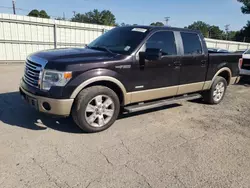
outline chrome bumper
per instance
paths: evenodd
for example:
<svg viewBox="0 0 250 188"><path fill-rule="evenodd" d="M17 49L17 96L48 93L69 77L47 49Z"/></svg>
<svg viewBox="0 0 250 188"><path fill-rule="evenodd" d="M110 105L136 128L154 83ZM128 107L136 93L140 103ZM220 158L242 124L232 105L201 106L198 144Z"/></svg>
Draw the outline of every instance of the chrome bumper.
<svg viewBox="0 0 250 188"><path fill-rule="evenodd" d="M39 111L45 113L61 116L69 116L71 112L71 108L73 104L74 100L75 99L55 99L44 97L34 95L26 91L21 87L20 88L20 93L23 99L24 99L33 107Z"/></svg>

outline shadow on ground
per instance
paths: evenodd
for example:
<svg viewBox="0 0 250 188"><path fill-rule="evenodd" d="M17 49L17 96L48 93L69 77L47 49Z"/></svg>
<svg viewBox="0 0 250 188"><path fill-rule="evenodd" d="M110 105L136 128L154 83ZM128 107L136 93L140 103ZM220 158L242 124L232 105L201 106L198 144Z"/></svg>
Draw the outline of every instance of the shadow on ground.
<svg viewBox="0 0 250 188"><path fill-rule="evenodd" d="M250 87L250 76L243 76L242 78L241 76L240 83L239 81L238 85L243 85L247 87Z"/></svg>
<svg viewBox="0 0 250 188"><path fill-rule="evenodd" d="M52 117L48 115L39 112L29 106L26 102L22 100L18 92L12 92L8 93L0 93L0 120L7 125L16 126L32 130L44 130L50 128L58 131L79 134L83 134L82 130L76 125L70 117L68 118ZM172 104L164 107L147 110L134 113L126 114L121 114L118 119L123 119L144 114L176 107L182 106L178 104Z"/></svg>

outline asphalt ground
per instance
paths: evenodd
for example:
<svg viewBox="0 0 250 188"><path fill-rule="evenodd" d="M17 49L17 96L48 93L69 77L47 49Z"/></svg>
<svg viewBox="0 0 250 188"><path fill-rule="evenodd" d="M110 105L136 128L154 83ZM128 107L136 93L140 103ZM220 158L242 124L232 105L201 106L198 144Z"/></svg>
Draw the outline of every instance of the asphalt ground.
<svg viewBox="0 0 250 188"><path fill-rule="evenodd" d="M118 188L122 187L126 188L133 187L151 188L174 187L182 188L195 187L209 187L213 188L220 187L250 187L250 88L247 83L243 83L229 87L223 102L219 105L206 105L200 100L182 102L161 108L121 116L112 127L103 132L92 134L85 134L72 122L71 118L62 119L54 118L37 112L28 106L20 97L18 91L19 81L23 73L23 65L0 65L0 187L6 188L23 187L37 188L58 187Z"/></svg>

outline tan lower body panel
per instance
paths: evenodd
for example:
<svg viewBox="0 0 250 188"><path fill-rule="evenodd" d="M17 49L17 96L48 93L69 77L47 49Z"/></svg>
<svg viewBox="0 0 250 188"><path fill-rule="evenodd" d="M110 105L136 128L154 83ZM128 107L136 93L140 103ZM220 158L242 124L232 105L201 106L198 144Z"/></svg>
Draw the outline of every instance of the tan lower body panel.
<svg viewBox="0 0 250 188"><path fill-rule="evenodd" d="M169 87L156 89L141 91L136 92L132 92L130 93L131 97L131 102L129 103L133 103L142 101L146 101L160 98L174 96L177 94L178 88L180 86L172 86L174 87Z"/></svg>
<svg viewBox="0 0 250 188"><path fill-rule="evenodd" d="M42 112L55 115L65 116L69 116L70 115L72 104L73 106L74 99L55 99L38 96L32 94L26 91L21 87L20 88L25 95L34 99L37 100L37 107L40 112ZM47 111L49 110L44 109L43 105L41 105L45 102L46 102L50 104L51 108L51 110Z"/></svg>
<svg viewBox="0 0 250 188"><path fill-rule="evenodd" d="M145 101L156 99L178 95L186 94L199 91L208 90L211 88L212 84L212 80L210 81L200 82L196 83L181 85L156 89L140 91L135 92L127 93L127 97L131 99L129 100L129 99L127 100L131 103L133 103ZM238 82L239 81L239 77L232 77L230 83L230 84L234 84Z"/></svg>
<svg viewBox="0 0 250 188"><path fill-rule="evenodd" d="M204 82L199 82L197 83L187 84L183 85L179 85L178 91L177 94L178 95L189 93L190 93L203 90Z"/></svg>

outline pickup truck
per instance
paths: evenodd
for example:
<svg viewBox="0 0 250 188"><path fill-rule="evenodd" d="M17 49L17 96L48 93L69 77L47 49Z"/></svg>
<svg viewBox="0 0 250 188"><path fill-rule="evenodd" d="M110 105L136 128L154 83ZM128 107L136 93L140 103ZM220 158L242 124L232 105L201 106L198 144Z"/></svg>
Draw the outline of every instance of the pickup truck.
<svg viewBox="0 0 250 188"><path fill-rule="evenodd" d="M231 53L215 53L209 54L202 34L198 31L168 27L134 26L116 27L105 33L83 48L70 48L41 51L29 55L26 60L24 75L21 80L20 87L20 94L30 105L41 112L65 117L72 115L74 121L84 132L98 132L106 129L114 123L121 111L133 112L162 106L180 100L188 100L202 97L206 103L217 104L221 102L225 94L228 85L237 83L239 79L239 65L240 54Z"/></svg>

